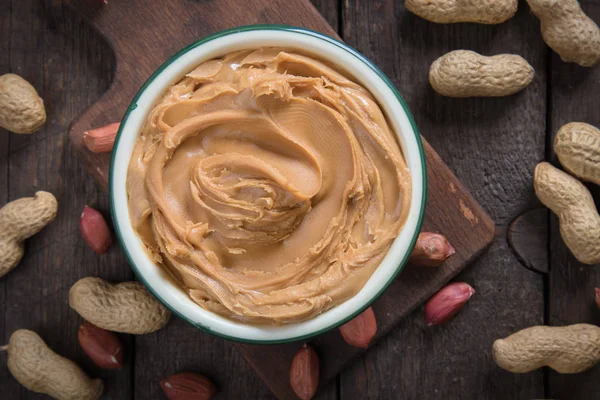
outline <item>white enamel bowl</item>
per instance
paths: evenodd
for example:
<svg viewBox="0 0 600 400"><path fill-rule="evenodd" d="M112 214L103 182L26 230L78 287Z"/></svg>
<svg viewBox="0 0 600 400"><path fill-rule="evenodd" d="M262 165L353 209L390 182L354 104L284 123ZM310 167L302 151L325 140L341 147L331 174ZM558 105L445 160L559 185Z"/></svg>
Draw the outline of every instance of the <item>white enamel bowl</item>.
<svg viewBox="0 0 600 400"><path fill-rule="evenodd" d="M197 327L210 333L230 339L250 343L279 343L305 339L322 333L338 326L357 315L379 297L405 265L419 233L424 213L426 196L426 172L424 152L415 123L406 104L389 79L373 64L358 52L343 43L316 32L287 26L269 25L254 25L223 31L198 41L175 54L152 75L135 96L122 121L113 151L110 170L110 195L112 216L119 239L137 276L159 300L180 317ZM164 92L200 63L236 50L275 46L299 50L338 66L373 94L382 108L397 136L412 176L412 195L409 215L404 227L377 269L359 293L345 302L307 321L281 326L257 326L233 321L205 310L196 304L177 286L163 277L159 267L148 257L130 222L126 190L127 169L136 140L149 112Z"/></svg>

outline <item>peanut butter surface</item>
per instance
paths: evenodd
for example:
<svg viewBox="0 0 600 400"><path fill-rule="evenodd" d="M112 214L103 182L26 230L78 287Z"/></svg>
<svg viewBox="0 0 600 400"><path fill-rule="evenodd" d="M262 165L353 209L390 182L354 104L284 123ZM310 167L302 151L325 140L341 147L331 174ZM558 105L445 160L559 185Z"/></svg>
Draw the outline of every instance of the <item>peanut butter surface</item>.
<svg viewBox="0 0 600 400"><path fill-rule="evenodd" d="M132 224L155 261L170 274L198 305L228 318L259 324L291 323L311 318L355 295L367 282L405 223L410 204L410 174L394 134L377 104L369 92L331 67L313 58L283 49L266 48L237 52L202 64L169 90L151 112L136 145L128 168L127 189Z"/></svg>

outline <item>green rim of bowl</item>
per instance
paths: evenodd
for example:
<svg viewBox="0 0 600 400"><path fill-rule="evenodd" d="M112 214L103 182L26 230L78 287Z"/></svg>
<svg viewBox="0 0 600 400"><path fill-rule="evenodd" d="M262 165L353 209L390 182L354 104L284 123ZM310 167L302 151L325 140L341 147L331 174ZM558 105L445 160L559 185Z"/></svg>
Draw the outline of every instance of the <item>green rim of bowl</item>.
<svg viewBox="0 0 600 400"><path fill-rule="evenodd" d="M109 176L109 195L112 217L118 239L136 276L159 301L180 318L197 328L214 335L233 341L250 344L279 344L303 340L315 337L340 326L360 314L379 298L404 268L410 255L410 250L405 254L403 259L399 264L395 272L385 285L367 302L358 310L349 316L322 329L309 334L277 340L257 340L240 338L213 331L207 327L191 320L180 313L153 290L134 263L121 234L121 228L115 214L115 199L113 195L113 176L116 151L125 125L131 112L137 108L137 101L146 89L163 70L184 54L197 47L218 38L242 32L267 30L292 32L309 36L322 40L341 48L369 67L391 90L403 108L412 127L419 150L423 177L423 193L418 221L409 249L413 248L420 232L424 218L427 195L427 170L423 145L414 119L405 101L389 78L375 65L359 52L346 44L323 34L308 29L285 25L267 24L257 24L227 29L208 36L193 43L182 49L173 55L152 74L136 94L126 111L117 134L111 158Z"/></svg>

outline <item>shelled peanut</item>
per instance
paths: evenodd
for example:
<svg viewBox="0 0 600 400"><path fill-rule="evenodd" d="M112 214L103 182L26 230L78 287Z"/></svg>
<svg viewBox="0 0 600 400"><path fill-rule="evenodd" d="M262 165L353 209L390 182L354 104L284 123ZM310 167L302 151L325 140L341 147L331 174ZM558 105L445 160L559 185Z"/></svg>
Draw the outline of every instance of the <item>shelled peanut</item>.
<svg viewBox="0 0 600 400"><path fill-rule="evenodd" d="M198 373L184 372L171 375L160 382L161 387L169 400L207 400L211 399L217 390L216 386L208 378Z"/></svg>
<svg viewBox="0 0 600 400"><path fill-rule="evenodd" d="M429 232L424 232L419 235L413 251L411 253L409 261L415 265L424 266L438 266L444 263L444 261L454 254L455 254L455 249L443 235Z"/></svg>
<svg viewBox="0 0 600 400"><path fill-rule="evenodd" d="M317 353L310 345L304 344L302 348L300 348L294 357L290 369L290 384L293 390L301 400L308 400L314 397L319 383L319 359Z"/></svg>
<svg viewBox="0 0 600 400"><path fill-rule="evenodd" d="M90 248L98 254L104 254L112 244L112 240L109 228L102 214L98 211L86 205L80 217L80 230L84 239Z"/></svg>
<svg viewBox="0 0 600 400"><path fill-rule="evenodd" d="M123 346L115 333L105 330L85 321L80 327L78 331L78 340L83 350L97 366L107 369L120 369L123 364L124 351Z"/></svg>
<svg viewBox="0 0 600 400"><path fill-rule="evenodd" d="M455 316L464 306L471 297L475 294L475 290L468 284L463 282L453 282L443 288L427 301L424 310L424 318L426 325L431 326L444 324Z"/></svg>
<svg viewBox="0 0 600 400"><path fill-rule="evenodd" d="M374 337L377 331L377 322L372 307L368 307L366 310L339 328L341 335L348 344L355 347L366 349Z"/></svg>
<svg viewBox="0 0 600 400"><path fill-rule="evenodd" d="M84 144L91 152L98 153L104 153L112 151L112 150L120 124L121 123L111 123L111 124L84 132L83 137Z"/></svg>

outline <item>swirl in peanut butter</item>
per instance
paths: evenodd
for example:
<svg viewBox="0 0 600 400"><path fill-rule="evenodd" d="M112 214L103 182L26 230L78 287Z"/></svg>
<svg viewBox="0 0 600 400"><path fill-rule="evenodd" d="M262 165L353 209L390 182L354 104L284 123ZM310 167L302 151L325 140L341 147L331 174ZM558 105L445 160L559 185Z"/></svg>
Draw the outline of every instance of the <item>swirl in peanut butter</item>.
<svg viewBox="0 0 600 400"><path fill-rule="evenodd" d="M410 203L410 174L394 134L375 100L367 90L328 65L314 58L284 49L267 48L232 53L222 58L205 62L168 90L151 112L136 144L128 170L127 188L132 224L155 261L170 274L197 304L206 309L230 318L256 324L293 323L311 318L351 298L365 285L405 223Z"/></svg>

